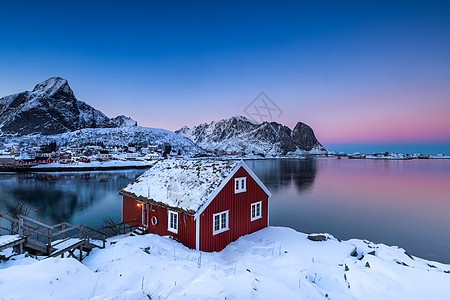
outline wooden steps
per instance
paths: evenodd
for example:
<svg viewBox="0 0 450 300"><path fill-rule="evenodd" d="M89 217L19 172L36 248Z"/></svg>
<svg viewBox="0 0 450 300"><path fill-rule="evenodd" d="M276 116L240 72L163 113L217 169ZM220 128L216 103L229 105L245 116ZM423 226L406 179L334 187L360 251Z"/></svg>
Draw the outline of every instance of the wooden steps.
<svg viewBox="0 0 450 300"><path fill-rule="evenodd" d="M148 233L148 228L147 228L143 226L140 226L134 230L130 235L132 236L141 235L146 235L144 234Z"/></svg>

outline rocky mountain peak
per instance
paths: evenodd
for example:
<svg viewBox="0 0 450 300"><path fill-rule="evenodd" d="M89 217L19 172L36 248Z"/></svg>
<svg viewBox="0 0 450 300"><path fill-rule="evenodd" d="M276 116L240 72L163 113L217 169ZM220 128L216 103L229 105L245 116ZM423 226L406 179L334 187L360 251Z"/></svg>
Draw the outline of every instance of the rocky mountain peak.
<svg viewBox="0 0 450 300"><path fill-rule="evenodd" d="M301 122L298 122L292 131L292 139L294 142L300 149L309 151L313 149L315 147L320 144L315 136L314 132L311 127Z"/></svg>
<svg viewBox="0 0 450 300"><path fill-rule="evenodd" d="M123 115L120 115L116 117L111 119L115 124L120 127L129 126L137 126L137 122L131 118Z"/></svg>
<svg viewBox="0 0 450 300"><path fill-rule="evenodd" d="M67 80L60 77L52 77L36 85L32 91L28 91L0 98L0 133L16 134L23 135L36 133L49 135L73 131L84 128L110 128L136 125L136 121L124 116L120 116L113 119L109 118L100 111L95 109L84 102L77 99L69 85Z"/></svg>
<svg viewBox="0 0 450 300"><path fill-rule="evenodd" d="M67 80L60 77L52 77L36 85L32 92L34 94L45 94L51 96L49 95L59 94L64 95L67 97L74 97L73 91L72 90L69 85Z"/></svg>
<svg viewBox="0 0 450 300"><path fill-rule="evenodd" d="M187 137L200 146L205 149L216 152L237 153L250 153L267 155L272 156L285 155L291 152L301 151L309 151L313 150L322 153L326 151L317 140L311 127L299 121L293 130L281 124L274 122L268 122L258 123L241 116L235 116L215 122L201 124L192 128L184 127L175 132Z"/></svg>

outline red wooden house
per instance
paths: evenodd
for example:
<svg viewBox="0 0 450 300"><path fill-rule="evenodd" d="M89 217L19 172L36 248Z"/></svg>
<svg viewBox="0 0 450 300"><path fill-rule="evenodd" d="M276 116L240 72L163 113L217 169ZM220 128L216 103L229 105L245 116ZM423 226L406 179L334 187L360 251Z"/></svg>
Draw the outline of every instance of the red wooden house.
<svg viewBox="0 0 450 300"><path fill-rule="evenodd" d="M254 232L268 226L269 214L268 200L271 194L244 161L193 160L183 160L169 159L156 163L153 167L119 192L123 195L123 205L122 220L131 224L136 219L149 233L153 233L163 236L171 236L188 247L202 251L220 251L233 241L244 235Z"/></svg>

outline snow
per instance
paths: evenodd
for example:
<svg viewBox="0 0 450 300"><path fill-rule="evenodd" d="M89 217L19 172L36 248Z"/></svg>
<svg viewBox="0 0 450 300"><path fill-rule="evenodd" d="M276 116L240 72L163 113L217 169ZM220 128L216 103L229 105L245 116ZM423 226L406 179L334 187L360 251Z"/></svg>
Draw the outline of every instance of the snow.
<svg viewBox="0 0 450 300"><path fill-rule="evenodd" d="M40 83L33 89L32 94L36 95L37 96L42 96L42 94L49 94L49 95L53 94L63 87L63 91L67 93L72 93L72 92L68 84L67 80L64 79L59 77L51 77L45 81Z"/></svg>
<svg viewBox="0 0 450 300"><path fill-rule="evenodd" d="M208 200L210 195L218 188L231 172L239 163L238 161L227 160L197 159L190 160L182 159L168 159L156 163L152 168L147 171L127 186L121 191L123 194L147 199L189 212L195 212Z"/></svg>
<svg viewBox="0 0 450 300"><path fill-rule="evenodd" d="M309 240L305 234L284 227L270 227L243 237L229 245L222 252L206 253L190 249L169 238L150 234L142 236L121 236L109 239L105 249L96 249L81 263L72 258L55 258L40 260L21 255L15 256L15 261L0 262L0 299L150 299L256 299L447 299L450 292L450 275L444 272L450 270L450 266L409 256L402 249L360 240L340 241L329 235L327 241L317 242Z"/></svg>
<svg viewBox="0 0 450 300"><path fill-rule="evenodd" d="M5 236L0 236L0 247L7 244L17 241L21 239L22 238L18 236L20 235L3 235Z"/></svg>

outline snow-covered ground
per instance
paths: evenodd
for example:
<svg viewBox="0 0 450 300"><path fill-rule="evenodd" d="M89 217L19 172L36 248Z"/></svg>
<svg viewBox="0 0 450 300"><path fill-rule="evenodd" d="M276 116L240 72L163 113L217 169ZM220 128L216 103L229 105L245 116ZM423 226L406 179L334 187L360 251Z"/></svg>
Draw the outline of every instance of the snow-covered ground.
<svg viewBox="0 0 450 300"><path fill-rule="evenodd" d="M142 236L120 236L109 240L106 249L96 249L81 263L72 258L55 258L39 260L21 255L0 264L0 299L143 299L273 299L448 299L450 292L450 266L409 256L403 249L357 240L339 241L325 233L327 240L318 242L309 240L306 235L288 228L270 227L241 238L218 253L203 253L189 249L169 238L150 234Z"/></svg>

